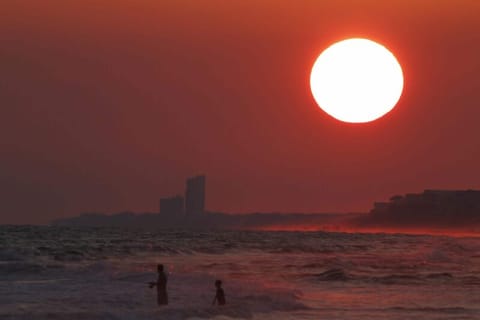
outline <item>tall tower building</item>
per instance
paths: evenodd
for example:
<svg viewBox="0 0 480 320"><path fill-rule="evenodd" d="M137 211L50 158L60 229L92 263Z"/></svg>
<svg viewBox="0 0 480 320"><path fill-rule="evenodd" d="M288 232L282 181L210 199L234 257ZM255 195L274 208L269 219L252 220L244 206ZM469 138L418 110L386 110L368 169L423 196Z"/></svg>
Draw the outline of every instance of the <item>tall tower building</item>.
<svg viewBox="0 0 480 320"><path fill-rule="evenodd" d="M205 209L205 190L206 178L204 175L200 175L187 179L186 183L185 202L186 215L194 215L203 213Z"/></svg>

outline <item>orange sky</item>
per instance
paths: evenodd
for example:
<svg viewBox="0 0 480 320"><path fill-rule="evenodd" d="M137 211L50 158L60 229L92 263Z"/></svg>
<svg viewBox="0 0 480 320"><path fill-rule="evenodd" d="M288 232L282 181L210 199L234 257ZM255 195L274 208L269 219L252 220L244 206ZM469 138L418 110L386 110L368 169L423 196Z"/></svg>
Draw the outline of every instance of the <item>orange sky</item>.
<svg viewBox="0 0 480 320"><path fill-rule="evenodd" d="M55 217L68 216L84 211L157 211L158 197L183 192L184 177L205 172L208 180L207 206L211 209L235 212L266 211L303 212L368 210L373 201L386 199L392 194L421 191L425 188L480 188L480 147L478 121L480 114L480 1L277 1L204 1L200 0L180 1L41 1L26 0L3 3L0 24L0 94L1 100L0 223L44 223ZM371 124L357 125L340 123L323 113L312 99L308 84L310 68L320 52L333 42L351 36L369 37L387 46L399 59L405 74L405 90L399 104L390 114Z"/></svg>

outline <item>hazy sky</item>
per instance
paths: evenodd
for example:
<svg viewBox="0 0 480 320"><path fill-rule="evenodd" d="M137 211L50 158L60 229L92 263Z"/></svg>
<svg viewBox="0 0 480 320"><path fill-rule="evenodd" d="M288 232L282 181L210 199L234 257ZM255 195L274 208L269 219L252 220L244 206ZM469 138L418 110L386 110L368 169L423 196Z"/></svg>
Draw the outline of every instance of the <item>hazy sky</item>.
<svg viewBox="0 0 480 320"><path fill-rule="evenodd" d="M207 174L207 205L209 209L233 212L274 211L290 212L367 211L375 200L384 200L394 194L420 191L426 188L480 188L480 0L306 1L254 0L97 0L93 1L9 0L2 2L0 25L0 223L45 223L56 217L72 216L84 211L158 211L158 197L184 192L184 178L199 173ZM332 43L348 37L367 37L386 45L399 59L405 75L405 89L399 104L390 114L373 123L356 125L338 122L321 111L314 102L309 89L309 72L318 54Z"/></svg>

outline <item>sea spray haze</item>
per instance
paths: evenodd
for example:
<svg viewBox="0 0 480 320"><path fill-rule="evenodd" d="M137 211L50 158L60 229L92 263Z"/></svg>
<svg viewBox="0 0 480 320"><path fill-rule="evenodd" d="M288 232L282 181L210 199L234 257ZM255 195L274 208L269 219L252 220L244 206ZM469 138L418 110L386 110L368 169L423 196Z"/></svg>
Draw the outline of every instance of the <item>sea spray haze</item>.
<svg viewBox="0 0 480 320"><path fill-rule="evenodd" d="M0 232L0 319L343 319L480 319L480 238L460 238L393 234L356 234L313 232L196 232L170 231L152 232L102 228L32 227L2 226ZM163 263L167 268L170 305L161 308L156 305L156 290L150 290L146 283L156 279L156 263ZM222 278L228 304L222 308L210 306L215 293L214 280Z"/></svg>

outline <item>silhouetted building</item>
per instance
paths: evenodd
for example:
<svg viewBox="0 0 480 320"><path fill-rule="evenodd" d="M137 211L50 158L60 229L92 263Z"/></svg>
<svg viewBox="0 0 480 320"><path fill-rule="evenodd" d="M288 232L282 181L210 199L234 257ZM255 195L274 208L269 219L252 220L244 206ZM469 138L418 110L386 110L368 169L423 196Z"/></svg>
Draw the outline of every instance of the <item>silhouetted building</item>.
<svg viewBox="0 0 480 320"><path fill-rule="evenodd" d="M456 223L464 223L480 221L480 191L476 190L427 190L422 193L415 194L411 193L401 196L397 196L391 197L389 202L376 202L373 209L369 212L379 221L383 221L395 222L397 225L402 224L410 224L423 225L430 223L442 224L446 226L452 225Z"/></svg>
<svg viewBox="0 0 480 320"><path fill-rule="evenodd" d="M198 176L187 179L186 184L185 200L186 214L189 215L196 214L200 214L204 212L205 208L205 189L206 177L202 175Z"/></svg>
<svg viewBox="0 0 480 320"><path fill-rule="evenodd" d="M174 215L180 215L184 213L184 199L182 196L178 195L173 197L165 198L160 199L160 212L161 214Z"/></svg>

